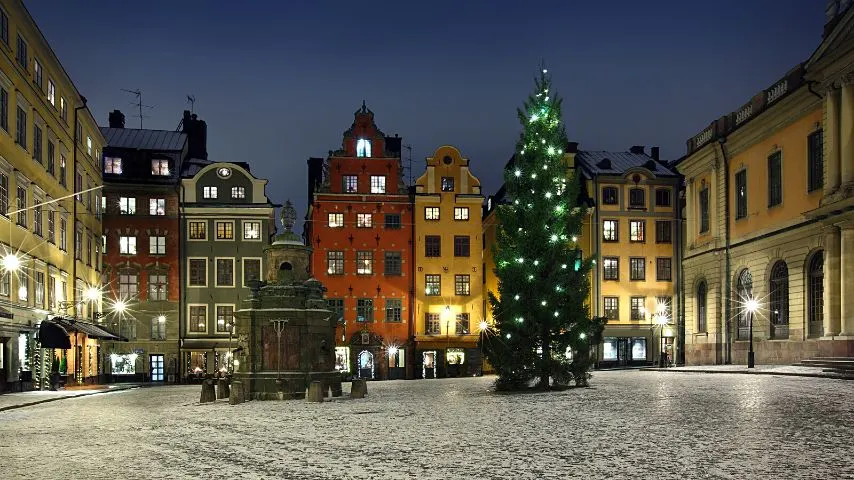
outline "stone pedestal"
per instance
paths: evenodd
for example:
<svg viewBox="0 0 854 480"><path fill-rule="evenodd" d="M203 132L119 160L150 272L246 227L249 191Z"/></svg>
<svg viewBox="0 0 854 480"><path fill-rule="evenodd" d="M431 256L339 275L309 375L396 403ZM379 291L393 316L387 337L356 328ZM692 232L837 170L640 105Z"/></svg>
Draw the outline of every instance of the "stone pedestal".
<svg viewBox="0 0 854 480"><path fill-rule="evenodd" d="M236 380L231 383L229 399L229 404L233 405L240 404L245 402L245 397L243 383Z"/></svg>
<svg viewBox="0 0 854 480"><path fill-rule="evenodd" d="M223 378L217 379L217 399L229 398L229 381Z"/></svg>
<svg viewBox="0 0 854 480"><path fill-rule="evenodd" d="M367 393L367 383L365 379L353 379L351 387L351 398L364 398Z"/></svg>
<svg viewBox="0 0 854 480"><path fill-rule="evenodd" d="M310 402L323 402L324 395L323 386L322 382L318 381L312 381L309 386L308 393L306 400Z"/></svg>
<svg viewBox="0 0 854 480"><path fill-rule="evenodd" d="M205 403L214 402L216 399L216 393L214 384L214 380L210 378L206 378L202 383L202 386L200 399L200 403Z"/></svg>
<svg viewBox="0 0 854 480"><path fill-rule="evenodd" d="M340 379L336 379L338 380L333 380L330 384L330 391L332 397L341 397L342 395L342 383Z"/></svg>

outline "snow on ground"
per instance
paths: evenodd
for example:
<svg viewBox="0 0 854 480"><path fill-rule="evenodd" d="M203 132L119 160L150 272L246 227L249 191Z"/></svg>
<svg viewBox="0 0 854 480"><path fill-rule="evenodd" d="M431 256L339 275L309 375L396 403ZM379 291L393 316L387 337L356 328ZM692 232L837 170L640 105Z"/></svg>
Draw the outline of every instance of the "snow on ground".
<svg viewBox="0 0 854 480"><path fill-rule="evenodd" d="M199 386L152 387L64 400L0 412L0 473L1 478L285 478L328 479L355 478L797 478L854 478L852 443L854 436L854 382L815 378L624 371L595 372L591 388L549 393L505 395L490 392L492 377L368 383L369 397L358 400L338 400L317 404L301 401L198 404Z"/></svg>

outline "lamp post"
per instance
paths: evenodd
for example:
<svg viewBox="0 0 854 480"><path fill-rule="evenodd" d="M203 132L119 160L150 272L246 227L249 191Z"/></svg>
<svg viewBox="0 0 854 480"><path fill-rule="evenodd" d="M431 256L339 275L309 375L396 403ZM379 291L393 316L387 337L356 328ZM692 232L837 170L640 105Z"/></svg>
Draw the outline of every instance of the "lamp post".
<svg viewBox="0 0 854 480"><path fill-rule="evenodd" d="M488 322L482 319L479 324L480 342L480 359L481 363L480 374L482 377L483 373L484 358L483 353L483 345L485 340L485 336L490 328Z"/></svg>
<svg viewBox="0 0 854 480"><path fill-rule="evenodd" d="M748 315L749 341L749 348L747 358L747 368L754 368L755 366L754 348L753 341L753 319L755 311L759 309L759 302L755 299L751 298L746 302L745 307Z"/></svg>

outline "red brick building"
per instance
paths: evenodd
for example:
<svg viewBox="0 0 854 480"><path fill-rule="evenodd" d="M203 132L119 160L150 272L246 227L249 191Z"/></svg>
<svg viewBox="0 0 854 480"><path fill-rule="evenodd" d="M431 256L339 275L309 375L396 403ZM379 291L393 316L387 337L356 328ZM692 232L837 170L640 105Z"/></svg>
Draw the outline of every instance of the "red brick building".
<svg viewBox="0 0 854 480"><path fill-rule="evenodd" d="M411 198L404 180L400 156L401 137L386 137L374 122L374 113L363 104L356 112L353 124L343 135L342 149L330 153L327 159L309 158L309 207L304 233L307 242L312 248L311 273L326 286L329 305L339 321L336 339L337 367L358 377L378 379L412 378L410 358L412 350L413 272L413 227Z"/></svg>

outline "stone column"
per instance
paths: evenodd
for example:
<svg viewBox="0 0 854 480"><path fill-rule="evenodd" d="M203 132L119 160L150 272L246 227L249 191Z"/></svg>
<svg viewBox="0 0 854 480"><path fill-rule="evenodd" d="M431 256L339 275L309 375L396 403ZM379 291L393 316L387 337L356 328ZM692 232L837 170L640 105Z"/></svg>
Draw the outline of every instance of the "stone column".
<svg viewBox="0 0 854 480"><path fill-rule="evenodd" d="M842 87L840 106L839 138L840 152L840 158L841 186L846 187L854 184L854 83L848 82Z"/></svg>
<svg viewBox="0 0 854 480"><path fill-rule="evenodd" d="M695 219L698 214L698 205L696 200L694 197L694 179L689 179L686 183L686 210L685 214L686 220L685 240L686 250L690 247L694 245L697 233L695 230Z"/></svg>
<svg viewBox="0 0 854 480"><path fill-rule="evenodd" d="M841 265L841 280L840 284L841 296L841 335L854 337L854 222L847 222L840 226L841 230L841 253L840 257Z"/></svg>
<svg viewBox="0 0 854 480"><path fill-rule="evenodd" d="M825 337L831 337L839 334L841 327L840 323L841 301L840 236L840 231L838 227L830 225L824 228L824 245L825 243L823 274L823 302L824 308L823 329Z"/></svg>
<svg viewBox="0 0 854 480"><path fill-rule="evenodd" d="M839 135L840 93L838 89L834 88L830 88L827 92L825 98L824 152L825 160L824 196L829 196L838 190L840 183L840 154Z"/></svg>

